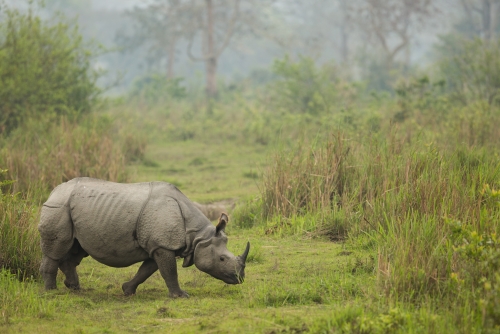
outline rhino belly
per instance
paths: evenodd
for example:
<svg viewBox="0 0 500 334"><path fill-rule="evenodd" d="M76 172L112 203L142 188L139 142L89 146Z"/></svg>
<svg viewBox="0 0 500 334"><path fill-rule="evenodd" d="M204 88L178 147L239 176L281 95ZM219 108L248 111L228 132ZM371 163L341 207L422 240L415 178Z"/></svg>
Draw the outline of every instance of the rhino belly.
<svg viewBox="0 0 500 334"><path fill-rule="evenodd" d="M136 223L141 210L148 198L149 190L149 184L133 184L129 185L110 183L86 183L77 185L70 201L71 215L75 232L75 237L86 252L99 262L114 267L125 267L148 259L149 255L139 244L137 240Z"/></svg>
<svg viewBox="0 0 500 334"><path fill-rule="evenodd" d="M126 267L138 262L146 261L149 257L148 253L132 242L117 238L115 239L107 238L109 243L103 240L98 242L88 234L84 234L83 236L78 236L77 239L84 250L93 258L99 262L112 267Z"/></svg>

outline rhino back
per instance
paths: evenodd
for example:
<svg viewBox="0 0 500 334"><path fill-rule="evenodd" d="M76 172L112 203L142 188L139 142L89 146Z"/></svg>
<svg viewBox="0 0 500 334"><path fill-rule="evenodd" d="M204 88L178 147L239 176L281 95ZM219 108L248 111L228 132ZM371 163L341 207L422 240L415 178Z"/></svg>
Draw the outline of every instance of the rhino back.
<svg viewBox="0 0 500 334"><path fill-rule="evenodd" d="M69 204L71 216L75 231L75 236L79 241L83 249L98 261L111 266L122 267L147 259L148 255L140 246L137 240L136 224L140 213L149 196L150 188L150 183L122 184L92 179L82 180L75 185L70 197Z"/></svg>

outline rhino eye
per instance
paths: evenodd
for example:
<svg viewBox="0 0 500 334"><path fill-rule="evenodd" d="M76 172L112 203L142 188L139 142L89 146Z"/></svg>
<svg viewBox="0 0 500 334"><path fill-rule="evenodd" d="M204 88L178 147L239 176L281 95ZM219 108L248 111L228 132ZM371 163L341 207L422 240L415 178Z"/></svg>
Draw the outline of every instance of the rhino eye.
<svg viewBox="0 0 500 334"><path fill-rule="evenodd" d="M221 256L220 259L220 261L224 261L225 260L224 257Z"/></svg>

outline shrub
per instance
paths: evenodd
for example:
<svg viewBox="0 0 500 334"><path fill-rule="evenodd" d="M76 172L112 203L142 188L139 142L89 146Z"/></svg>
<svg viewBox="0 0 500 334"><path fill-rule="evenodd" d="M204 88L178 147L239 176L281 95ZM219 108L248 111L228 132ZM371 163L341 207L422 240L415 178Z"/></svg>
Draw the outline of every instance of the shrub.
<svg viewBox="0 0 500 334"><path fill-rule="evenodd" d="M487 42L478 38L473 40L467 40L451 35L442 38L441 43L438 48L438 52L440 56L439 67L450 89L453 94L453 98L466 104L476 101L487 101L488 104L498 104L500 96L500 42L496 41Z"/></svg>
<svg viewBox="0 0 500 334"><path fill-rule="evenodd" d="M98 73L92 70L90 61L92 56L91 51L85 47L77 27L70 27L67 23L59 22L52 24L36 16L32 7L26 13L22 13L17 10L2 8L5 16L4 20L0 21L0 133L8 133L24 122L27 117L38 114L49 115L71 115L88 112L96 101L99 91L96 85ZM56 21L61 21L62 17L55 17Z"/></svg>
<svg viewBox="0 0 500 334"><path fill-rule="evenodd" d="M278 78L271 86L273 93L273 99L276 106L286 112L311 114L316 115L330 111L337 99L337 93L336 84L339 80L336 76L334 68L326 66L321 70L317 68L315 62L310 58L304 57L300 57L299 61L294 62L287 56L280 60L275 60L273 67L273 71Z"/></svg>

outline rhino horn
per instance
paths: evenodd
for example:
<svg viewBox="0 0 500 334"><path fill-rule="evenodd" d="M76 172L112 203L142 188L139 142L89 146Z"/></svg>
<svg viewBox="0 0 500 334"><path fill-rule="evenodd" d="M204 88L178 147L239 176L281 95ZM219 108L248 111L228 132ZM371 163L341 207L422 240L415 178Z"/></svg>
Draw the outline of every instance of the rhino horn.
<svg viewBox="0 0 500 334"><path fill-rule="evenodd" d="M247 245L245 250L243 254L239 256L242 261L242 263L245 263L247 258L247 256L249 252L250 247L250 243L248 242L247 241Z"/></svg>

